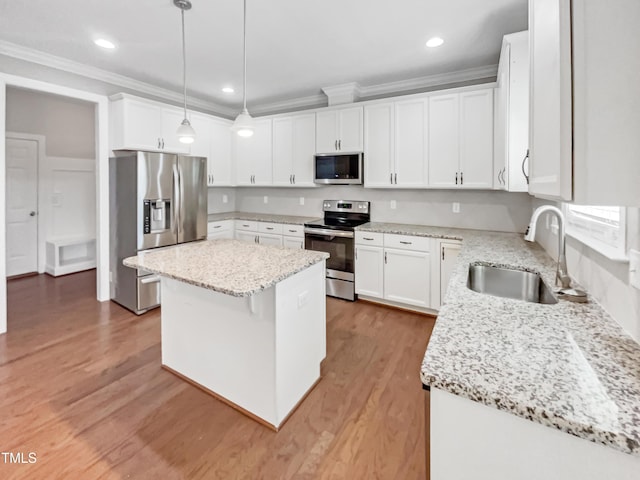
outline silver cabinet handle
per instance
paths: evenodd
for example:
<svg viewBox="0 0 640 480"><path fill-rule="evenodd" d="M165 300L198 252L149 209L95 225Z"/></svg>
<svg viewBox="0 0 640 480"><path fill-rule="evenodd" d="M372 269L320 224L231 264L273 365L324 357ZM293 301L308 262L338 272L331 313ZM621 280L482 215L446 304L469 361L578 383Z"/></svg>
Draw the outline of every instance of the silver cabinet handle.
<svg viewBox="0 0 640 480"><path fill-rule="evenodd" d="M390 184L393 184L393 173L390 173Z"/></svg>
<svg viewBox="0 0 640 480"><path fill-rule="evenodd" d="M255 239L255 243L259 243L259 236L256 235L254 241Z"/></svg>
<svg viewBox="0 0 640 480"><path fill-rule="evenodd" d="M297 231L298 230L289 229L288 231L292 233L296 233Z"/></svg>
<svg viewBox="0 0 640 480"><path fill-rule="evenodd" d="M444 262L445 258L445 247L442 247L442 259Z"/></svg>
<svg viewBox="0 0 640 480"><path fill-rule="evenodd" d="M456 172L455 177L455 184L458 185L458 172Z"/></svg>
<svg viewBox="0 0 640 480"><path fill-rule="evenodd" d="M338 150L338 140L335 140L334 145L335 150Z"/></svg>
<svg viewBox="0 0 640 480"><path fill-rule="evenodd" d="M242 226L247 228L251 225L246 224L242 224Z"/></svg>
<svg viewBox="0 0 640 480"><path fill-rule="evenodd" d="M411 245L412 243L413 242L401 241L398 243L406 245Z"/></svg>
<svg viewBox="0 0 640 480"><path fill-rule="evenodd" d="M161 147L161 141L159 137L158 136L157 143L157 148L160 149Z"/></svg>
<svg viewBox="0 0 640 480"><path fill-rule="evenodd" d="M293 184L295 184L295 174L293 174Z"/></svg>
<svg viewBox="0 0 640 480"><path fill-rule="evenodd" d="M363 240L372 241L375 239L373 238L367 237L363 237Z"/></svg>
<svg viewBox="0 0 640 480"><path fill-rule="evenodd" d="M394 183L397 184L397 173L394 173Z"/></svg>
<svg viewBox="0 0 640 480"><path fill-rule="evenodd" d="M294 183L292 181L292 176L291 173L289 178L290 184Z"/></svg>
<svg viewBox="0 0 640 480"><path fill-rule="evenodd" d="M274 228L272 227L266 227L266 230L274 230Z"/></svg>
<svg viewBox="0 0 640 480"><path fill-rule="evenodd" d="M387 261L387 253L385 250L384 257L384 262L386 265Z"/></svg>
<svg viewBox="0 0 640 480"><path fill-rule="evenodd" d="M525 163L526 161L529 157L529 149L527 149L525 156L523 159L521 167L522 171L523 174L526 180L527 186L529 183L529 177L526 172L525 169Z"/></svg>
<svg viewBox="0 0 640 480"><path fill-rule="evenodd" d="M341 140L338 140L338 149L341 150Z"/></svg>
<svg viewBox="0 0 640 480"><path fill-rule="evenodd" d="M221 225L216 225L212 227L215 229L221 228Z"/></svg>
<svg viewBox="0 0 640 480"><path fill-rule="evenodd" d="M359 259L358 258L358 250L356 247L355 252L355 260Z"/></svg>
<svg viewBox="0 0 640 480"><path fill-rule="evenodd" d="M460 172L460 185L463 185L463 172Z"/></svg>
<svg viewBox="0 0 640 480"><path fill-rule="evenodd" d="M153 275L146 278L141 279L140 282L142 284L156 283L160 281L160 276L156 275Z"/></svg>

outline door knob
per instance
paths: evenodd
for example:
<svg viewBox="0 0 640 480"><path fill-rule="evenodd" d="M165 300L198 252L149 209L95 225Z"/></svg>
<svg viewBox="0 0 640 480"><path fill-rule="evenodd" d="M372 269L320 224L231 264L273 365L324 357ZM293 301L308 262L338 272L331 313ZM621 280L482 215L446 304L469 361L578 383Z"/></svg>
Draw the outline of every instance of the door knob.
<svg viewBox="0 0 640 480"><path fill-rule="evenodd" d="M32 217L34 217L36 214L36 212L34 211L32 211L28 214Z"/></svg>

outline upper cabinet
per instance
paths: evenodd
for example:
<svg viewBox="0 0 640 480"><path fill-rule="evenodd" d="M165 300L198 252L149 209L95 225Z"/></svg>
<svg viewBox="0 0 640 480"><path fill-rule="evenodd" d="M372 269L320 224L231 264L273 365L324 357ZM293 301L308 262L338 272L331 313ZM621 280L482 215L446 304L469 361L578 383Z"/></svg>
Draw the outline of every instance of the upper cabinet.
<svg viewBox="0 0 640 480"><path fill-rule="evenodd" d="M316 113L316 153L322 153L349 152L359 152L363 150L363 108L361 106L321 111Z"/></svg>
<svg viewBox="0 0 640 480"><path fill-rule="evenodd" d="M190 121L196 133L195 141L191 145L191 155L205 157L207 158L207 182L208 186L228 186L232 184L231 167L231 129L232 122L227 120L216 118L208 115L193 113L190 117Z"/></svg>
<svg viewBox="0 0 640 480"><path fill-rule="evenodd" d="M504 36L502 46L498 71L498 86L496 90L495 129L494 182L495 188L514 192L528 192L528 184L526 176L529 129L529 39L528 30Z"/></svg>
<svg viewBox="0 0 640 480"><path fill-rule="evenodd" d="M567 0L529 0L530 57L531 61L530 88L530 177L529 192L540 197L567 200L573 199L579 204L640 206L639 178L640 124L640 29L636 26L640 13L640 2L633 0L574 2Z"/></svg>
<svg viewBox="0 0 640 480"><path fill-rule="evenodd" d="M240 186L265 186L272 185L273 180L272 173L272 118L266 119L258 119L254 120L254 134L250 137L241 137L237 135L233 135L233 158L235 159L236 171L236 184Z"/></svg>
<svg viewBox="0 0 640 480"><path fill-rule="evenodd" d="M190 153L189 145L179 142L176 131L183 119L182 109L123 94L119 94L110 98L110 141L112 150L125 149L172 152L173 153Z"/></svg>
<svg viewBox="0 0 640 480"><path fill-rule="evenodd" d="M427 152L426 148L427 98L415 98L410 100L367 105L364 112L365 118L364 151L365 166L364 170L366 187L387 188L419 188L427 186Z"/></svg>
<svg viewBox="0 0 640 480"><path fill-rule="evenodd" d="M493 187L493 88L483 88L464 92L429 96L428 135L428 185L432 187L448 188L488 189Z"/></svg>
<svg viewBox="0 0 640 480"><path fill-rule="evenodd" d="M314 157L315 153L316 117L313 113L273 118L273 185L282 186L314 187Z"/></svg>

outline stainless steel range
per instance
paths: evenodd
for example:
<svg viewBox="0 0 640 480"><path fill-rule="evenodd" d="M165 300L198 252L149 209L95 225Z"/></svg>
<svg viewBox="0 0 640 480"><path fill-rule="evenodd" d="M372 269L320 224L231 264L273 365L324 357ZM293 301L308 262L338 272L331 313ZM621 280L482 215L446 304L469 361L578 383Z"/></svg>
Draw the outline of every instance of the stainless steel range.
<svg viewBox="0 0 640 480"><path fill-rule="evenodd" d="M355 227L370 221L370 202L362 201L334 200L325 200L323 203L324 217L305 224L305 249L328 252L330 256L326 264L326 290L328 295L352 301L356 300L354 280L354 259L355 255L354 238L354 231Z"/></svg>

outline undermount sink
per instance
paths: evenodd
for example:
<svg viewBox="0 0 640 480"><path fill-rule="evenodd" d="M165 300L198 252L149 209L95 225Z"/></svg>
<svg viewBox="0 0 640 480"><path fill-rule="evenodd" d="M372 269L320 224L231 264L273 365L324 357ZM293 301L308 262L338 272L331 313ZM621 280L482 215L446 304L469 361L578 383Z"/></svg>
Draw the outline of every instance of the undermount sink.
<svg viewBox="0 0 640 480"><path fill-rule="evenodd" d="M467 286L470 289L479 293L543 304L556 304L558 301L551 290L538 273L479 264L470 264Z"/></svg>

